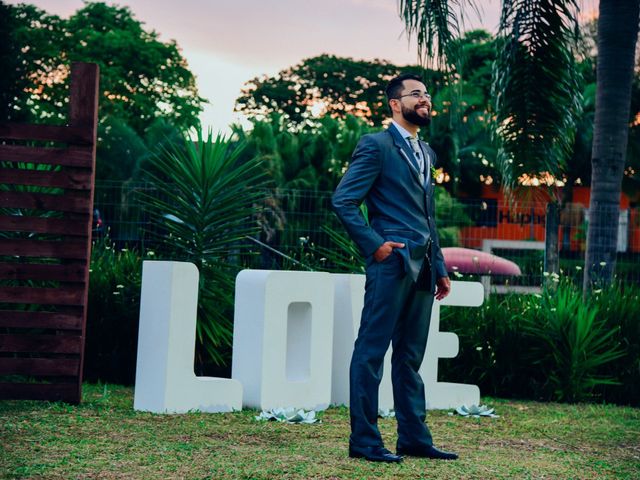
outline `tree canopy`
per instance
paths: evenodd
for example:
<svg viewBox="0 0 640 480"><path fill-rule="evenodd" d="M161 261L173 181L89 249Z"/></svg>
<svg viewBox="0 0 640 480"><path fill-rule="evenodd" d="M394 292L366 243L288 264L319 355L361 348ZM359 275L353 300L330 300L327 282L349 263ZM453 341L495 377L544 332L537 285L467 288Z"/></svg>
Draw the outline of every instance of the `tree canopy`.
<svg viewBox="0 0 640 480"><path fill-rule="evenodd" d="M388 113L384 92L385 85L392 77L404 73L417 73L423 76L431 90L439 90L443 81L442 73L415 65L400 67L383 60L364 61L330 55L322 55L304 60L299 64L286 68L274 76L257 77L246 83L240 96L236 101L236 110L250 117L266 118L271 113L281 114L293 129L314 123L313 119L325 115L344 119L348 115L362 118L372 125L381 125Z"/></svg>
<svg viewBox="0 0 640 480"><path fill-rule="evenodd" d="M156 31L146 29L127 7L112 6L102 2L88 2L68 19L63 19L31 5L8 6L0 4L1 39L3 44L0 55L6 68L5 60L11 60L13 68L7 69L2 81L2 98L10 108L0 111L7 120L61 122L66 118L66 101L68 94L68 79L71 63L76 61L95 62L100 66L100 117L118 117L140 135L158 118L162 118L182 129L196 126L205 101L198 93L194 78L175 40L163 42Z"/></svg>

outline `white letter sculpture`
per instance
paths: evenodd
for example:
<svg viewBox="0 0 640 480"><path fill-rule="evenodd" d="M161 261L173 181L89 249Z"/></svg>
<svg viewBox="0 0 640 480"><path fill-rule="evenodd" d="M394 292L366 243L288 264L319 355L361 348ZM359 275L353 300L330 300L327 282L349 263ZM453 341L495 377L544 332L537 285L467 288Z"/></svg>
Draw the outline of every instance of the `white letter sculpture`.
<svg viewBox="0 0 640 480"><path fill-rule="evenodd" d="M240 382L229 379L209 377L196 377L193 369L195 349L197 305L199 273L195 265L188 263L164 261L144 261L143 268L138 349L134 403L134 409L159 413L182 413L194 410L205 412L226 412L242 409L242 386Z"/></svg>
<svg viewBox="0 0 640 480"><path fill-rule="evenodd" d="M333 312L333 280L331 274L318 272L273 271L263 270L243 270L237 275L236 286L232 372L232 378L241 382L244 388L244 406L266 410L281 407L292 407L319 410L329 406L331 393Z"/></svg>
<svg viewBox="0 0 640 480"><path fill-rule="evenodd" d="M334 307L334 327L332 391L331 403L337 405L349 405L350 394L349 389L349 369L355 341L359 328L364 301L365 275L353 274L333 274L335 288ZM384 373L379 389L379 397L378 406L380 410L388 410L393 408L393 394L390 374L391 366L391 348L389 348L384 359L383 369Z"/></svg>
<svg viewBox="0 0 640 480"><path fill-rule="evenodd" d="M479 405L480 399L480 390L476 385L442 382L437 381L438 362L439 358L453 358L459 353L459 338L454 332L440 332L440 306L480 307L484 300L484 290L482 284L478 282L453 281L450 294L441 301L434 301L430 323L429 334L426 354L420 369L420 374L425 385L426 400L428 409L447 409L454 408L464 405Z"/></svg>
<svg viewBox="0 0 640 480"><path fill-rule="evenodd" d="M441 382L437 381L438 358L454 358L459 350L458 336L453 333L439 331L441 305L458 306L480 306L484 300L483 286L477 282L465 282L453 281L451 294L442 301L434 301L430 323L427 350L420 370L425 386L427 409L446 409L466 405L479 404L480 392L477 386L471 385ZM349 405L349 366L355 340L359 326L363 304L365 275L334 274L335 283L332 403ZM379 391L379 410L393 409L393 399L390 369L391 347L384 360L384 372Z"/></svg>
<svg viewBox="0 0 640 480"><path fill-rule="evenodd" d="M142 287L134 409L159 413L180 413L196 410L206 412L225 412L240 409L244 406L262 409L292 407L319 410L331 404L349 404L349 366L363 306L365 277L361 275L284 271L244 270L237 275L236 286L232 379L196 377L193 370L199 274L197 268L191 263L144 261ZM454 358L459 348L458 336L453 333L440 332L440 306L481 306L484 297L482 284L475 282L452 282L451 294L441 302L436 301L433 307L426 355L420 370L425 386L427 409L442 409L479 403L480 393L476 385L437 382L438 358ZM379 409L393 409L389 348L384 363L384 373L380 388Z"/></svg>

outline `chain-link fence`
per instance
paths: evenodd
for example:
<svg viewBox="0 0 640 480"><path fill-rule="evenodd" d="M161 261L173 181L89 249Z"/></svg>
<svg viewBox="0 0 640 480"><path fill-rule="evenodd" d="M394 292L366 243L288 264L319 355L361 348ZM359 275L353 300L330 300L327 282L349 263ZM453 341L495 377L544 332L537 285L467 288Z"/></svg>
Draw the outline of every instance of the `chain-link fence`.
<svg viewBox="0 0 640 480"><path fill-rule="evenodd" d="M458 278L480 278L495 291L536 291L545 278L545 237L547 204L543 202L519 202L510 204L500 199L453 198L442 194L437 196L438 226L442 247L471 248L471 252L456 251L457 257L467 255L465 267L449 266L452 275ZM260 231L249 241L258 257L252 264L252 268L325 268L328 263L326 252L344 250L344 246L335 236L346 238L346 234L330 207L331 192L289 190L265 192L262 203L255 206L254 221ZM162 195L149 184L105 182L96 185L94 236L106 234L119 245L152 249L159 230L142 206L141 195ZM589 220L588 208L578 203L569 203L561 206L559 213L558 246L561 275L568 275L578 281L582 278ZM631 207L611 213L618 216L616 275L622 281L640 283L640 209ZM501 275L498 270L483 276L483 252L501 257L514 263L521 272L517 275ZM611 236L611 231L603 231L601 237ZM357 258L355 258L353 271L357 271Z"/></svg>

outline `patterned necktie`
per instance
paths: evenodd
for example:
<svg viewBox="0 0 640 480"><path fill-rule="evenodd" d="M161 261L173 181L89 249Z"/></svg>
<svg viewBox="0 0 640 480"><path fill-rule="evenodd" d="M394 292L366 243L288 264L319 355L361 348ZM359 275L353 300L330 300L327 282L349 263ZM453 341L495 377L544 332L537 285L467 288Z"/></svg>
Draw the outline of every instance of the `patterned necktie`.
<svg viewBox="0 0 640 480"><path fill-rule="evenodd" d="M418 164L421 181L424 183L425 175L425 162L420 148L419 143L417 138L412 136L407 137L411 145L414 155Z"/></svg>

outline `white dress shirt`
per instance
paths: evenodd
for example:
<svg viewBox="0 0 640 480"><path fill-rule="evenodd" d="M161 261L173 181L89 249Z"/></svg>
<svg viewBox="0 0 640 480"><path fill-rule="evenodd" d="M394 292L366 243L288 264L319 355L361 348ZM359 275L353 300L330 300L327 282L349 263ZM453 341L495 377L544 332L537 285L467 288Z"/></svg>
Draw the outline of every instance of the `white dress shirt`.
<svg viewBox="0 0 640 480"><path fill-rule="evenodd" d="M397 128L400 133L405 140L411 151L413 152L417 162L421 179L428 178L430 173L429 163L429 159L424 157L422 149L419 145L417 136L415 137L409 132L395 121L392 120L393 125Z"/></svg>

